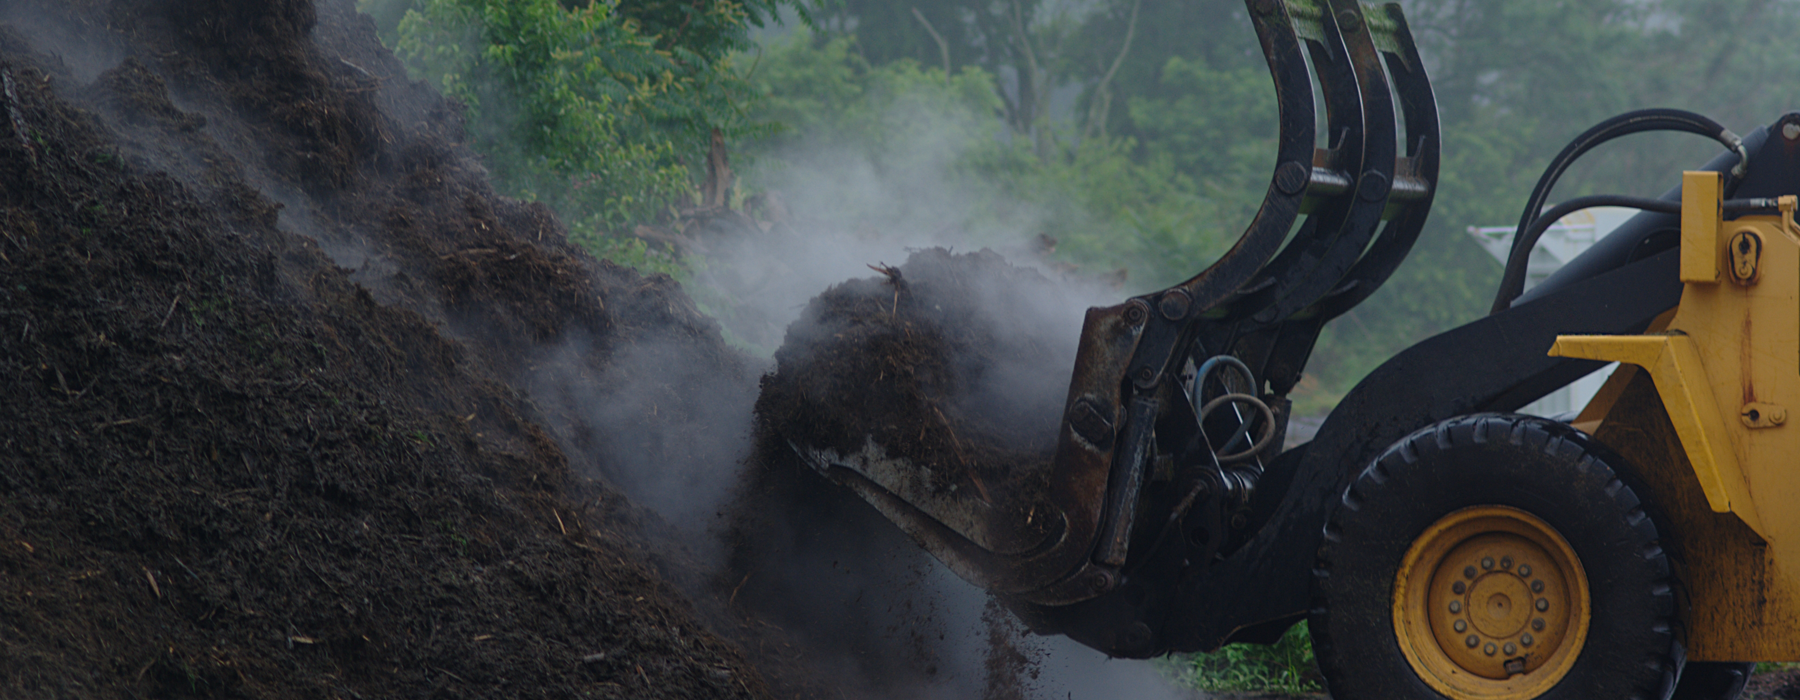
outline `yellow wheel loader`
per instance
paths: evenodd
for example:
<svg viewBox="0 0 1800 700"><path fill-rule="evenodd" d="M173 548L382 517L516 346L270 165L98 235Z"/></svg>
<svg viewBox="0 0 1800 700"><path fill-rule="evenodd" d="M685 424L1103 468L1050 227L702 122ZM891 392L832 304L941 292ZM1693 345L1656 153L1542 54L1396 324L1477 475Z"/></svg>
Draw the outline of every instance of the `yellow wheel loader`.
<svg viewBox="0 0 1800 700"><path fill-rule="evenodd" d="M1174 287L1087 312L1056 445L1032 528L1008 527L974 491L922 496L915 465L895 464L876 443L851 454L793 445L816 471L856 492L963 578L991 590L1036 632L1064 634L1112 656L1139 657L1272 640L1305 620L1330 692L1337 700L1427 698L1460 700L1730 698L1740 693L1753 661L1800 661L1800 414L1800 309L1800 232L1793 219L1800 187L1800 112L1740 137L1705 117L1675 110L1634 111L1592 127L1555 158L1527 204L1492 314L1401 351L1347 394L1308 443L1285 446L1288 400L1323 325L1367 298L1400 265L1423 226L1437 182L1440 142L1435 101L1400 7L1365 7L1352 0L1246 0L1278 93L1281 132L1272 179L1261 208L1237 245L1207 270ZM1719 141L1722 152L1658 199L1599 195L1545 208L1556 178L1590 148L1624 135L1655 130L1683 131ZM1523 295L1525 260L1548 225L1582 207L1630 206L1643 212ZM1580 414L1554 419L1512 412L1610 362L1622 363Z"/></svg>

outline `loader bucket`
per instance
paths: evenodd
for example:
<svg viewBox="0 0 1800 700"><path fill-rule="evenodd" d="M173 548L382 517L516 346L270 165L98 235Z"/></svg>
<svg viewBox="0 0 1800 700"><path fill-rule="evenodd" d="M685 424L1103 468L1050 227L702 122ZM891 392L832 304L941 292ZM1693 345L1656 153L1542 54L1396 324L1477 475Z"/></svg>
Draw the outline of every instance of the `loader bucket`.
<svg viewBox="0 0 1800 700"><path fill-rule="evenodd" d="M909 464L870 439L855 451L789 443L811 467L853 490L959 575L1014 602L1065 607L1112 591L1180 523L1217 511L1219 498L1247 499L1265 462L1280 445L1223 464L1213 445L1225 440L1191 403L1193 368L1208 358L1228 356L1267 413L1227 411L1220 418L1278 434L1285 426L1284 394L1295 384L1323 324L1368 297L1404 259L1425 221L1437 175L1439 140L1435 102L1400 6L1365 7L1352 0L1246 0L1277 91L1280 125L1276 164L1261 207L1235 246L1205 270L1177 286L1087 311L1053 460L1046 464L1039 504L994 506L968 494L946 493L920 482L931 465ZM1151 465L1182 444L1202 446L1175 456L1174 474L1152 474ZM1216 536L1191 556L1212 556L1224 541Z"/></svg>

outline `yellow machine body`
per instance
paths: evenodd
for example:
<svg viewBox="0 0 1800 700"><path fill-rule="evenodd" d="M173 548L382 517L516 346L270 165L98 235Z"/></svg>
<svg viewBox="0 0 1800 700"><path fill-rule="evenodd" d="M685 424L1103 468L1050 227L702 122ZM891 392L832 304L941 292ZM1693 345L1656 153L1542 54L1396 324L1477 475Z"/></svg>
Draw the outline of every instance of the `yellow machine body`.
<svg viewBox="0 0 1800 700"><path fill-rule="evenodd" d="M1722 212L1719 173L1688 172L1683 183L1680 276L1685 285L1680 305L1643 336L1560 336L1550 355L1623 363L1575 422L1638 467L1647 507L1669 526L1663 537L1683 583L1688 655L1694 661L1800 661L1800 463L1800 425L1790 425L1790 411L1800 410L1800 231L1794 224L1795 196L1779 199L1779 215L1750 215L1728 220Z"/></svg>

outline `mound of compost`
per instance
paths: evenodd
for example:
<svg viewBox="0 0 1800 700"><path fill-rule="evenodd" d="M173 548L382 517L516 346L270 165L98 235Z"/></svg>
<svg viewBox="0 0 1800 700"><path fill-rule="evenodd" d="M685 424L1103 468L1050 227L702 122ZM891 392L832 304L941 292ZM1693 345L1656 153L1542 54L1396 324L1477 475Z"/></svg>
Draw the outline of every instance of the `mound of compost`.
<svg viewBox="0 0 1800 700"><path fill-rule="evenodd" d="M958 254L938 248L917 251L899 268L879 268L880 276L841 283L815 298L791 327L776 356L777 370L764 378L756 408L760 430L777 440L851 455L872 442L889 455L914 464L934 491L961 493L1004 509L1029 507L1044 495L1072 358L1074 335L1041 323L1038 308L1061 301L1056 285L1032 268L1014 267L993 251Z"/></svg>
<svg viewBox="0 0 1800 700"><path fill-rule="evenodd" d="M612 363L636 347L669 348L702 375L739 379L750 371L667 278L644 278L576 251L548 210L495 196L461 138L455 108L407 77L349 1L17 0L0 7L0 378L7 386L0 408L0 697L185 697L336 698L435 697L766 698L765 683L734 646L709 632L665 579L667 555L645 545L646 516L604 481L622 452L679 465L696 459L689 445L630 428L674 421L704 431L722 393L675 386L681 375L640 380L655 401L597 426L577 397L605 397L621 380Z"/></svg>

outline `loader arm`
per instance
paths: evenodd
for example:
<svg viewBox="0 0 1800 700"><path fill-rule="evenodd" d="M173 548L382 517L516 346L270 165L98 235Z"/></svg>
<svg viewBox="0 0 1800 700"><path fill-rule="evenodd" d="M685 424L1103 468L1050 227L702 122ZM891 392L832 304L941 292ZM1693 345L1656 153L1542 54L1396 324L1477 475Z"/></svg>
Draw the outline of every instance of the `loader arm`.
<svg viewBox="0 0 1800 700"><path fill-rule="evenodd" d="M1368 9L1353 0L1246 0L1276 88L1280 125L1275 167L1258 212L1235 246L1207 269L1174 287L1087 312L1041 509L1049 517L1028 542L1005 536L994 510L924 492L911 469L873 443L847 454L796 443L793 449L819 472L853 490L963 578L1023 605L1064 606L1106 595L1134 575L1151 537L1177 542L1173 527L1140 528L1142 522L1172 523L1197 506L1195 518L1228 519L1242 508L1286 424L1285 393L1296 381L1322 324L1370 295L1404 258L1424 223L1437 175L1439 139L1435 103L1406 23L1397 5ZM1257 447L1221 464L1200 427L1201 406L1192 405L1186 373L1213 357L1231 358L1251 396L1214 411L1215 433L1255 423ZM1172 482L1150 473L1153 460L1178 452L1182 463ZM1201 395L1218 387L1203 380ZM1275 392L1264 397L1265 376Z"/></svg>
<svg viewBox="0 0 1800 700"><path fill-rule="evenodd" d="M1269 367L1281 368L1280 395L1294 384L1320 324L1378 287L1416 239L1433 192L1439 141L1433 99L1415 47L1398 7L1365 8L1350 0L1317 3L1254 1L1248 3L1273 75L1282 115L1281 149L1262 206L1237 245L1206 270L1175 287L1088 312L1071 382L1052 475L1070 488L1071 535L1034 575L1035 587L1013 590L1019 601L1060 606L1106 594L1130 572L1141 507L1163 510L1170 504L1146 503L1143 495L1156 443L1205 442L1178 375L1210 356L1229 355L1242 359L1259 386ZM1209 448L1192 452L1174 491L1230 489L1246 496L1261 468L1255 457L1228 473ZM1314 145L1312 88L1302 51L1308 52L1323 98L1327 145ZM1269 423L1284 424L1286 411L1278 396ZM1394 94L1406 119L1403 132L1397 125ZM1296 230L1302 210L1310 213Z"/></svg>

